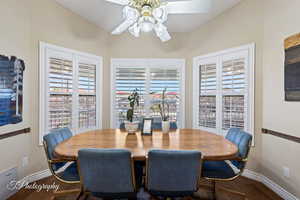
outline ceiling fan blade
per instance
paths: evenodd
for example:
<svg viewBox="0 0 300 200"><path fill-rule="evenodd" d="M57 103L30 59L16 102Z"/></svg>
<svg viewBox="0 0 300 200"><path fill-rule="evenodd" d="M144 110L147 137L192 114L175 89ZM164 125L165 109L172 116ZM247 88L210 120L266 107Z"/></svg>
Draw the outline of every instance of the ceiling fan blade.
<svg viewBox="0 0 300 200"><path fill-rule="evenodd" d="M179 1L173 0L169 0L168 4L167 5L167 9L169 14L189 14L204 13L208 13L210 10L212 2L211 1L213 0L188 0L190 1L184 0Z"/></svg>
<svg viewBox="0 0 300 200"><path fill-rule="evenodd" d="M125 20L124 22L120 24L117 28L112 31L113 36L114 35L117 35L123 33L125 31L132 25L136 22L139 16L139 14L138 10L135 9L128 6L125 6L123 9L123 17Z"/></svg>
<svg viewBox="0 0 300 200"><path fill-rule="evenodd" d="M123 5L128 5L129 4L129 0L105 0L105 1L116 4Z"/></svg>
<svg viewBox="0 0 300 200"><path fill-rule="evenodd" d="M120 24L117 28L115 28L112 32L113 35L118 35L122 33L128 29L129 27L135 23L135 21L131 20L125 20L124 22Z"/></svg>
<svg viewBox="0 0 300 200"><path fill-rule="evenodd" d="M128 29L131 34L136 37L139 37L140 35L140 30L141 32L140 28L141 29L139 25L138 27L138 23L136 23L133 25Z"/></svg>
<svg viewBox="0 0 300 200"><path fill-rule="evenodd" d="M168 14L167 9L165 6L162 6L153 10L152 14L156 20L160 23L162 23L166 22L168 18Z"/></svg>
<svg viewBox="0 0 300 200"><path fill-rule="evenodd" d="M160 24L156 24L156 26L154 28L155 32L157 36L158 37L159 37L162 42L165 42L171 39L171 37L168 31L167 30L166 26L162 25L164 24L158 23Z"/></svg>

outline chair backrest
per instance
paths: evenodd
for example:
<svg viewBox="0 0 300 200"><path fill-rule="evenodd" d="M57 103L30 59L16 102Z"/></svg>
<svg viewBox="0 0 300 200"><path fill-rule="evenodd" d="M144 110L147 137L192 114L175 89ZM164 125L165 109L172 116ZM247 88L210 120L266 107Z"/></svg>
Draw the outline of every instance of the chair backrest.
<svg viewBox="0 0 300 200"><path fill-rule="evenodd" d="M147 164L146 181L146 186L149 192L154 195L172 197L185 196L197 191L201 172L201 165L202 158L201 152L197 151L186 151L164 150L150 150L148 154Z"/></svg>
<svg viewBox="0 0 300 200"><path fill-rule="evenodd" d="M132 163L131 152L127 150L117 149L81 149L78 154L79 169L81 180L84 190L90 192L98 194L122 194L131 193L135 192L135 187L133 169Z"/></svg>
<svg viewBox="0 0 300 200"><path fill-rule="evenodd" d="M237 168L242 169L245 167L246 163L246 160L248 157L249 152L251 147L252 141L252 135L238 128L231 128L228 132L226 136L226 140L227 139L236 145L237 145L238 149L238 157L245 160L245 161L231 161Z"/></svg>
<svg viewBox="0 0 300 200"><path fill-rule="evenodd" d="M51 130L51 132L43 137L45 152L46 150L46 155L48 160L50 160L54 159L54 153L53 155L56 146L60 143L72 137L72 133L70 129L68 128L57 128L59 129L55 129ZM66 163L57 163L52 165L53 169L56 170L63 166Z"/></svg>

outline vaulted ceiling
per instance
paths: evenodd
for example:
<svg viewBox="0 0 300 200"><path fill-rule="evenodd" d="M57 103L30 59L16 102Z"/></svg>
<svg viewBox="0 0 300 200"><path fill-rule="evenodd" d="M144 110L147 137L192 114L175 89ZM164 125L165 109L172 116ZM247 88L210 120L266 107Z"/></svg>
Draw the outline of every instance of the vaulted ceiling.
<svg viewBox="0 0 300 200"><path fill-rule="evenodd" d="M76 13L86 19L96 24L100 27L109 32L110 32L117 26L122 22L122 6L115 4L110 3L104 0L55 0L64 7ZM209 13L203 14L183 14L169 15L168 20L166 24L170 32L188 32L192 31L221 14L227 10L238 4L241 0L212 0L212 7Z"/></svg>

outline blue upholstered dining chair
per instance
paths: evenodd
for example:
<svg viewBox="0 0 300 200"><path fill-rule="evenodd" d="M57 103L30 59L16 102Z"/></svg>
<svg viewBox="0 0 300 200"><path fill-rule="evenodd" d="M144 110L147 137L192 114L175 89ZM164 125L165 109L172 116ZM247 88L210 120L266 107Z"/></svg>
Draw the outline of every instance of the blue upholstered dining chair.
<svg viewBox="0 0 300 200"><path fill-rule="evenodd" d="M54 154L55 147L62 142L72 137L72 133L69 128L61 128L57 129L54 129L48 134L43 137L43 142L44 148L48 162L49 168L53 176L59 181L63 183L72 184L79 184L80 182L77 166L76 162L70 162L70 160L65 160L56 158ZM60 192L54 195L59 196L60 196L68 194L73 193L79 192L81 190L67 190L63 191L58 191ZM67 167L62 171L60 170L65 166ZM55 197L51 198L54 199Z"/></svg>
<svg viewBox="0 0 300 200"><path fill-rule="evenodd" d="M89 194L91 194L96 197L114 199L119 199L123 198L132 199L136 199L136 191L135 184L133 163L130 151L126 150L118 149L81 149L78 154L78 162L82 188L78 199L84 196L86 200Z"/></svg>
<svg viewBox="0 0 300 200"><path fill-rule="evenodd" d="M197 151L186 151L164 150L149 150L148 157L146 163L146 188L150 194L154 197L188 197L193 195L198 189L201 172L202 160L202 156L201 152Z"/></svg>
<svg viewBox="0 0 300 200"><path fill-rule="evenodd" d="M212 181L213 185L213 198L216 199L216 181L231 181L235 179L240 176L243 172L245 168L247 161L252 142L252 135L240 129L236 128L232 128L227 132L226 138L233 143L238 147L238 153L235 159L227 161L204 161L202 175L206 179ZM228 190L230 189L220 188L228 192L239 195L245 197L245 194L236 191Z"/></svg>

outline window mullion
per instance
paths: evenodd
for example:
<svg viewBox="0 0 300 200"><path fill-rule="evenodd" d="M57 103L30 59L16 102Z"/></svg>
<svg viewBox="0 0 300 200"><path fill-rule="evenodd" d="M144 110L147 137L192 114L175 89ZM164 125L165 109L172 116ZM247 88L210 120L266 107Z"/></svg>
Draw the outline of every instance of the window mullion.
<svg viewBox="0 0 300 200"><path fill-rule="evenodd" d="M249 119L250 115L250 106L251 102L250 97L250 79L249 62L249 57L245 57L245 84L246 86L243 94L244 96L244 129L249 132L251 132L253 131L249 129L251 128L249 127L251 123Z"/></svg>
<svg viewBox="0 0 300 200"><path fill-rule="evenodd" d="M150 66L146 66L146 75L145 79L146 77L145 88L145 97L144 95L145 102L145 108L144 106L145 112L145 116L143 117L150 117L150 110L151 104L150 106L151 102L150 87L151 81Z"/></svg>
<svg viewBox="0 0 300 200"><path fill-rule="evenodd" d="M217 79L216 104L216 116L217 114L216 121L216 125L217 133L221 135L223 135L222 126L222 102L223 98L222 87L222 56L219 56L217 60L217 68L216 66L217 74Z"/></svg>
<svg viewBox="0 0 300 200"><path fill-rule="evenodd" d="M46 64L45 71L45 76L46 82L44 90L45 89L44 93L45 91L45 112L43 116L46 118L43 121L44 125L43 125L46 132L47 134L49 131L49 122L50 116L49 118L50 111L49 107L50 103L49 104L50 96L50 88L49 83L50 85L49 77L50 65L50 58L49 51L46 51L46 59L45 66Z"/></svg>
<svg viewBox="0 0 300 200"><path fill-rule="evenodd" d="M79 64L78 55L77 57L74 53L73 56L73 83L72 104L73 111L72 114L72 128L75 134L78 134L79 130L78 132L79 112L79 102L78 85L78 79L79 71L78 73L79 68Z"/></svg>

